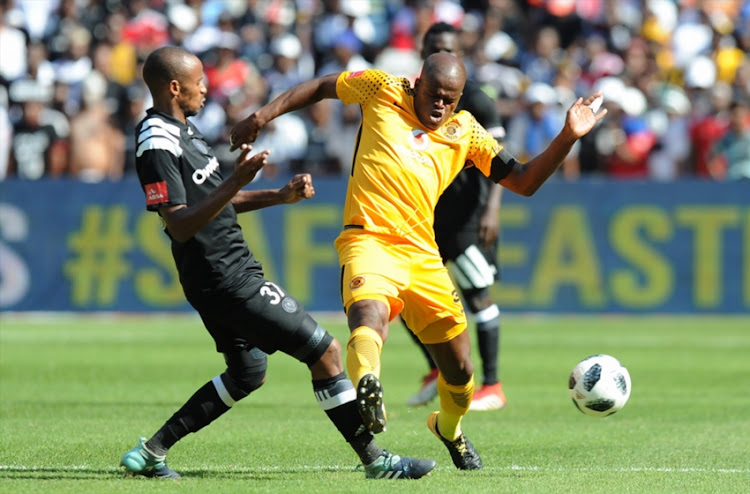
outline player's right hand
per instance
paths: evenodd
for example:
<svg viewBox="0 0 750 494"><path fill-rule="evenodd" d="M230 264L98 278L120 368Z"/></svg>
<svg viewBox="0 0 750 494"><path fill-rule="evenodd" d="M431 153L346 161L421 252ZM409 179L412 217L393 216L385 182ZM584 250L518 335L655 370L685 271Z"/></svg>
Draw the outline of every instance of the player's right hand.
<svg viewBox="0 0 750 494"><path fill-rule="evenodd" d="M229 133L230 145L230 152L240 148L244 145L254 142L257 138L264 124L259 119L256 113L254 113L236 124Z"/></svg>

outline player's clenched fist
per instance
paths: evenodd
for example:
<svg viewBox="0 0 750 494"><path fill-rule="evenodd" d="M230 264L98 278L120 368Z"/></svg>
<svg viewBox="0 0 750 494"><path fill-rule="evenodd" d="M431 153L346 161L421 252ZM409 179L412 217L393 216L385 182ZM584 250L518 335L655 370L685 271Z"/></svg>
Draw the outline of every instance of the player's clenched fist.
<svg viewBox="0 0 750 494"><path fill-rule="evenodd" d="M280 191L285 203L296 203L303 199L307 199L311 198L315 195L315 191L312 182L311 174L298 174L293 177Z"/></svg>

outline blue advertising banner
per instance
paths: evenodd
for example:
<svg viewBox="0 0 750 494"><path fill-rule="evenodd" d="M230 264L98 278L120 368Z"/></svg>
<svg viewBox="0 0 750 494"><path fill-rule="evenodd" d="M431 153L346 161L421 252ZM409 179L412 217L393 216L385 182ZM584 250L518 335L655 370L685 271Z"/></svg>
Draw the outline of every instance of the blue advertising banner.
<svg viewBox="0 0 750 494"><path fill-rule="evenodd" d="M750 183L711 183L694 181L663 184L657 183L597 181L551 182L530 199L506 192L501 213L501 244L498 252L503 280L493 288L495 298L504 311L578 312L750 313ZM146 212L138 181L131 178L120 182L92 184L69 181L0 181L0 311L145 311L189 310L173 267L168 241L157 214ZM338 262L333 243L340 229L346 179L315 179L316 197L310 201L239 215L245 236L270 279L281 284L311 311L340 311ZM275 187L283 184L266 182L261 187Z"/></svg>

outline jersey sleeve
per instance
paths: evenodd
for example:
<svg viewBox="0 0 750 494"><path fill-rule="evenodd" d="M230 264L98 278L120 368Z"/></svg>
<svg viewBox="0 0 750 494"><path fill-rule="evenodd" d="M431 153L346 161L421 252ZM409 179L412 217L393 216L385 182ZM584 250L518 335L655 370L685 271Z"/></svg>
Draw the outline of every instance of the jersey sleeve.
<svg viewBox="0 0 750 494"><path fill-rule="evenodd" d="M357 103L364 106L368 103L383 86L396 80L390 74L376 69L368 69L360 71L346 71L341 73L337 80L336 90L339 98L344 104L352 104Z"/></svg>
<svg viewBox="0 0 750 494"><path fill-rule="evenodd" d="M181 204L186 204L186 193L180 177L178 160L172 155L165 151L154 150L146 152L136 159L139 179L144 191L146 202L146 208L151 211L157 211L160 207Z"/></svg>
<svg viewBox="0 0 750 494"><path fill-rule="evenodd" d="M479 124L475 118L471 117L470 124L469 149L467 155L467 159L485 175L489 177L492 171L493 159L503 150L503 146L483 127Z"/></svg>

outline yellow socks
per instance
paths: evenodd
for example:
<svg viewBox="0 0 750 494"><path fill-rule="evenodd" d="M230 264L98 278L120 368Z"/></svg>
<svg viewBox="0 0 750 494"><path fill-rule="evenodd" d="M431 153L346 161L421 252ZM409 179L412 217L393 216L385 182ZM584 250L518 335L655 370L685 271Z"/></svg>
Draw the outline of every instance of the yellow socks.
<svg viewBox="0 0 750 494"><path fill-rule="evenodd" d="M441 435L446 439L452 441L458 438L461 433L460 423L463 416L468 412L475 386L473 375L468 383L464 385L452 385L446 382L441 373L437 381L437 388L440 399L440 412L437 419L437 425Z"/></svg>
<svg viewBox="0 0 750 494"><path fill-rule="evenodd" d="M380 355L383 342L379 334L374 330L365 326L360 326L351 332L347 345L346 365L349 376L356 387L363 375L372 374L379 378L380 376Z"/></svg>

